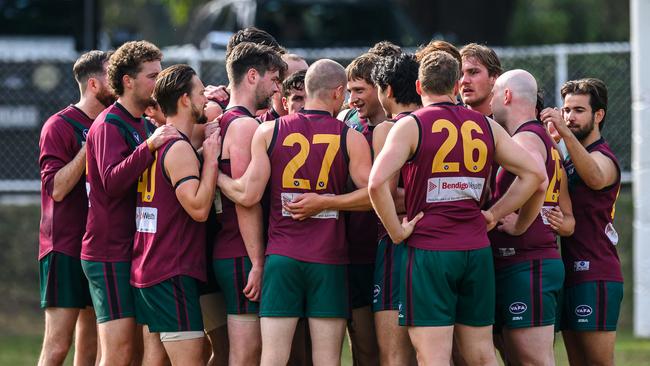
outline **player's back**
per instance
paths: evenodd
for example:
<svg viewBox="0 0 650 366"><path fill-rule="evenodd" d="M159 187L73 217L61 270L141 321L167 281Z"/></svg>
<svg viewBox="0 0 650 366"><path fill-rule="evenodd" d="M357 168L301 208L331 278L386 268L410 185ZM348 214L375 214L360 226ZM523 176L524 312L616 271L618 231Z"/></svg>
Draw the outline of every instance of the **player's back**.
<svg viewBox="0 0 650 366"><path fill-rule="evenodd" d="M267 254L278 254L309 262L333 264L343 264L348 262L343 216L336 211L327 210L303 221L295 221L282 207L282 202L286 202L303 193L330 194L336 195L345 193L345 188L348 177L348 159L346 141L348 127L324 111L305 110L300 113L289 115L276 120L273 138L268 150L271 166L270 185L271 189L270 222Z"/></svg>
<svg viewBox="0 0 650 366"><path fill-rule="evenodd" d="M494 140L491 128L486 118L481 114L450 103L439 103L422 108L412 114L419 126L419 144L412 157L402 169L405 186L405 200L408 217L413 218L420 212L424 212L424 218L418 222L413 233L407 240L407 244L417 248L431 250L468 250L484 248L489 245L485 221L481 213L480 206L490 174L494 151Z"/></svg>

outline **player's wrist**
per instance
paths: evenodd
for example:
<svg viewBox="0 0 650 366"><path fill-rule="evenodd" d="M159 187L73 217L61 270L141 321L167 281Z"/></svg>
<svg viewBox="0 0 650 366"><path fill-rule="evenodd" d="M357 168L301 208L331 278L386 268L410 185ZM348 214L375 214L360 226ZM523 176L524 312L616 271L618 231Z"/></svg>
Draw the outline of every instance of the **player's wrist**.
<svg viewBox="0 0 650 366"><path fill-rule="evenodd" d="M156 148L151 140L151 138L148 138L146 141L147 146L149 151L152 153L156 150Z"/></svg>

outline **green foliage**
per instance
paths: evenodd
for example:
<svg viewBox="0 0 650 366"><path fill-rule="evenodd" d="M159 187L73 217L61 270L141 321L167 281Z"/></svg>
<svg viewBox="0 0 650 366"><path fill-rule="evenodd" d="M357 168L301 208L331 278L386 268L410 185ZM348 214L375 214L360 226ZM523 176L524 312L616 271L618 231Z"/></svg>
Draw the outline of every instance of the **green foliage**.
<svg viewBox="0 0 650 366"><path fill-rule="evenodd" d="M597 42L612 41L629 41L629 1L591 0L540 0L532 1L520 0L516 2L516 8L510 23L510 29L505 44L516 45Z"/></svg>

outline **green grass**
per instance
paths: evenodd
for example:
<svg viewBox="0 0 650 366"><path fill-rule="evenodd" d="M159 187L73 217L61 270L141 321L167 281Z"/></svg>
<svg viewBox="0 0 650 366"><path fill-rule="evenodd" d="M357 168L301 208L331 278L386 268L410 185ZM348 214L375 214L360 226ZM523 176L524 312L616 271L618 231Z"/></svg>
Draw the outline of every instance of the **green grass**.
<svg viewBox="0 0 650 366"><path fill-rule="evenodd" d="M38 249L39 206L4 206L0 205L0 248L0 291L0 366L33 365L37 362L42 340L43 322L43 311L39 308L38 287L38 264L36 260ZM616 357L617 365L650 365L650 340L636 339L631 333L633 318L633 271L632 224L633 202L630 188L626 187L622 190L617 203L615 226L619 234L620 241L618 247L625 279L625 293L619 320L620 333L616 345ZM555 348L558 365L568 365L563 344L559 338ZM349 346L346 341L343 348L342 365L351 365ZM66 365L72 365L72 356L69 354Z"/></svg>

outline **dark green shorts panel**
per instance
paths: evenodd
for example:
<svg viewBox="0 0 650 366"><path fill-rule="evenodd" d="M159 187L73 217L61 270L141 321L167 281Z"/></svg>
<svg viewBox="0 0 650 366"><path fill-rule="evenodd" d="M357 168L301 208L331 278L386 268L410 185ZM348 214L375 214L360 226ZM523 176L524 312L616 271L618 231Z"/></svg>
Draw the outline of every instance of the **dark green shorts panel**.
<svg viewBox="0 0 650 366"><path fill-rule="evenodd" d="M591 281L564 288L563 325L562 330L587 331L615 331L617 326L621 303L623 296L623 282L596 281Z"/></svg>
<svg viewBox="0 0 650 366"><path fill-rule="evenodd" d="M203 331L203 324L199 298L198 280L188 276L176 276L150 287L142 288L134 288L135 295L136 317L139 324L146 324L151 332L170 332Z"/></svg>
<svg viewBox="0 0 650 366"><path fill-rule="evenodd" d="M373 312L388 310L399 310L400 269L402 259L405 255L407 248L404 243L397 245L393 244L389 237L387 235L379 241L378 245L374 275L373 304Z"/></svg>
<svg viewBox="0 0 650 366"><path fill-rule="evenodd" d="M228 314L257 314L259 311L259 302L255 302L251 301L244 295L243 291L247 284L248 276L252 266L250 259L247 257L241 257L229 259L218 259L213 261L213 269L218 286L224 293L226 304Z"/></svg>
<svg viewBox="0 0 650 366"><path fill-rule="evenodd" d="M70 308L84 308L92 305L87 279L83 272L80 259L56 252L51 252L39 261L40 279L40 290L41 308L53 307Z"/></svg>
<svg viewBox="0 0 650 366"><path fill-rule="evenodd" d="M304 262L278 255L269 255L266 260L263 283L260 316L273 317L311 317L348 318L350 313L347 284L347 265L320 264Z"/></svg>
<svg viewBox="0 0 650 366"><path fill-rule="evenodd" d="M408 247L407 252L402 261L401 272L400 301L401 305L399 319L400 325L413 326L447 326L457 323L472 326L486 326L494 324L495 285L492 253L489 247L476 250L462 251L430 251Z"/></svg>
<svg viewBox="0 0 650 366"><path fill-rule="evenodd" d="M504 326L510 328L522 328L552 325L560 318L557 312L564 279L564 267L561 259L546 259L542 260L530 260L512 265L496 272L496 327Z"/></svg>
<svg viewBox="0 0 650 366"><path fill-rule="evenodd" d="M348 264L348 278L349 284L348 284L350 292L349 296L351 308L354 309L372 305L373 293L373 286L374 264Z"/></svg>
<svg viewBox="0 0 650 366"><path fill-rule="evenodd" d="M97 262L81 260L82 267L85 274L88 279L90 292L98 323L135 316L135 312L133 294L133 290L130 284L130 262Z"/></svg>

